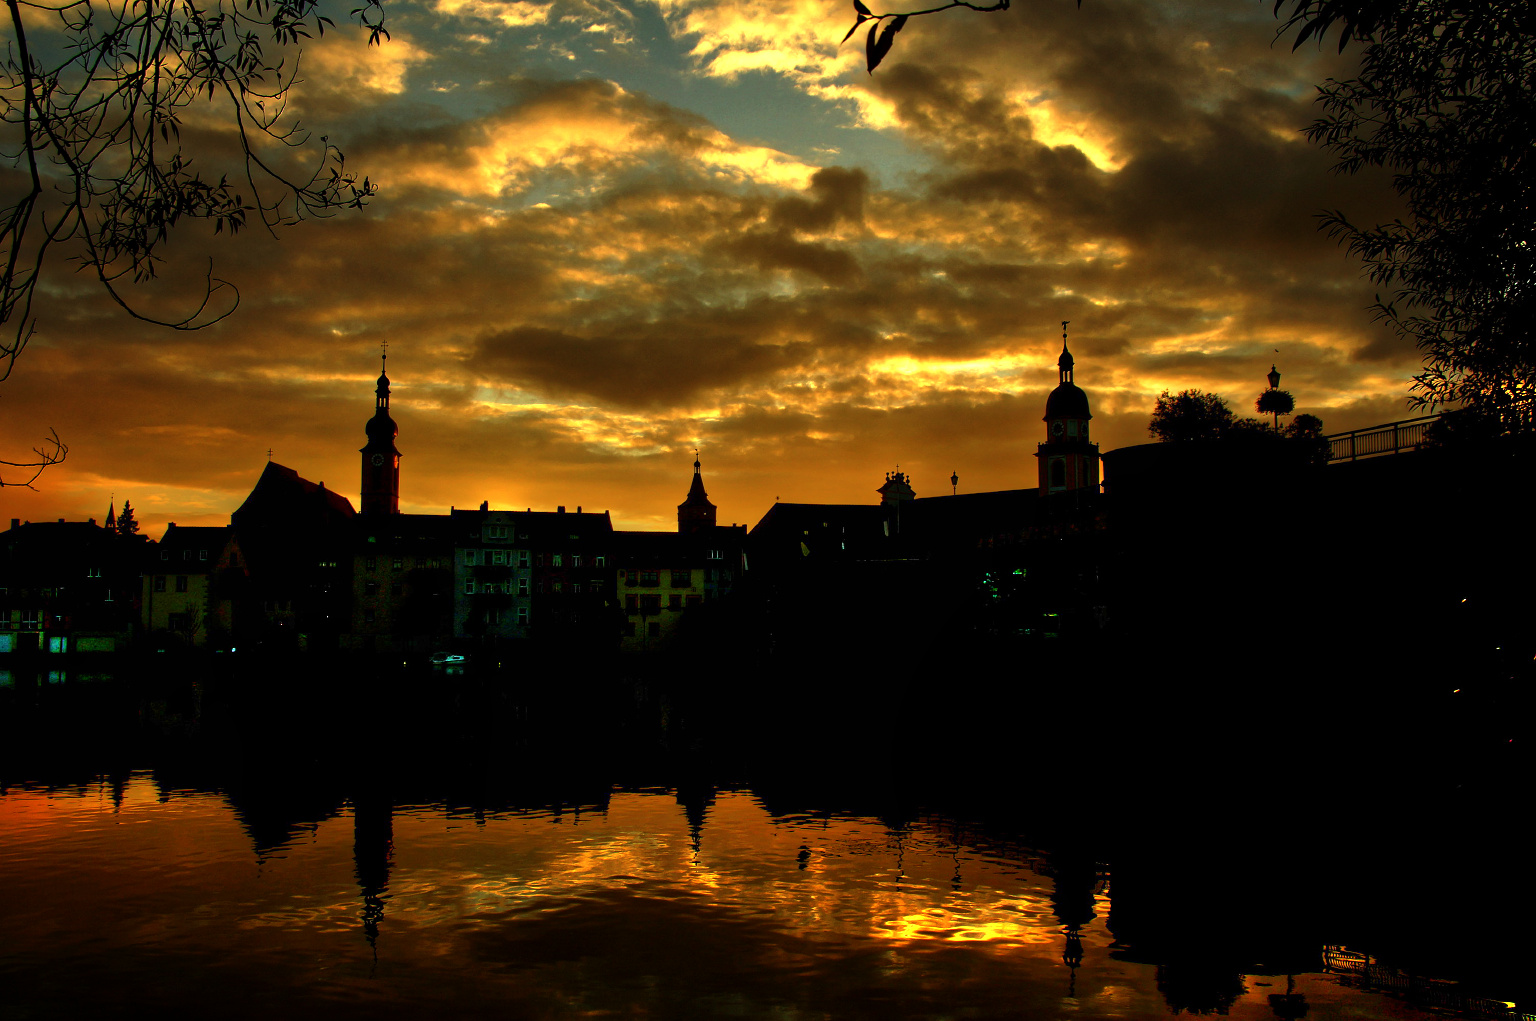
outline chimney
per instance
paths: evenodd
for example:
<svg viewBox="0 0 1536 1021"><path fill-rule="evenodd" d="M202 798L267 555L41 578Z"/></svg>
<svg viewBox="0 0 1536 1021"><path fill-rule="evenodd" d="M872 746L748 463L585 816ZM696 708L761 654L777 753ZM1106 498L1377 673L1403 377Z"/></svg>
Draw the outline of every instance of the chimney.
<svg viewBox="0 0 1536 1021"><path fill-rule="evenodd" d="M21 523L19 518L11 518L11 529L18 529Z"/></svg>
<svg viewBox="0 0 1536 1021"><path fill-rule="evenodd" d="M565 514L565 508L562 504L557 507L557 513L561 514Z"/></svg>
<svg viewBox="0 0 1536 1021"><path fill-rule="evenodd" d="M61 517L57 519L57 523L61 523L59 524L65 523L65 518Z"/></svg>
<svg viewBox="0 0 1536 1021"><path fill-rule="evenodd" d="M579 504L576 511L578 514L582 513L582 508Z"/></svg>

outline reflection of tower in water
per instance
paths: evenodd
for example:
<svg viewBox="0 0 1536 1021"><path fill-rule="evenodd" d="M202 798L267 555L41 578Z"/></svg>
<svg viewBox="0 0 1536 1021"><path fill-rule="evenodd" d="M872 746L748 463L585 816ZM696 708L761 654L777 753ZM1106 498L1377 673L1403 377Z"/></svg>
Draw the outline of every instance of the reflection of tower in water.
<svg viewBox="0 0 1536 1021"><path fill-rule="evenodd" d="M371 946L376 946L380 923L384 916L384 903L392 862L392 803L387 796L374 794L354 798L354 854L355 876L362 895L363 907L361 917L364 933Z"/></svg>
<svg viewBox="0 0 1536 1021"><path fill-rule="evenodd" d="M703 827L708 810L715 801L715 788L707 784L691 783L679 785L676 792L676 801L683 809L689 826L690 842L694 864L698 862Z"/></svg>
<svg viewBox="0 0 1536 1021"><path fill-rule="evenodd" d="M1057 921L1064 929L1066 939L1062 958L1070 973L1068 996L1075 997L1075 983L1076 971L1083 958L1081 930L1095 918L1094 899L1100 880L1100 875L1094 858L1080 852L1058 852L1051 856L1053 878L1052 907Z"/></svg>

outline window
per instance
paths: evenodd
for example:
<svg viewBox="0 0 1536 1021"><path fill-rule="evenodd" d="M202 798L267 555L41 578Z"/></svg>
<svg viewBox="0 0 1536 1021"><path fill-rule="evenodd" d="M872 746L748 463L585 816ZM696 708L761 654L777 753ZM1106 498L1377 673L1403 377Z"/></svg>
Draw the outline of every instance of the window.
<svg viewBox="0 0 1536 1021"><path fill-rule="evenodd" d="M646 594L640 596L640 610L642 614L653 615L660 612L661 603L659 594Z"/></svg>
<svg viewBox="0 0 1536 1021"><path fill-rule="evenodd" d="M190 629L190 613L179 612L177 613L172 613L168 615L168 629L175 631L186 631Z"/></svg>
<svg viewBox="0 0 1536 1021"><path fill-rule="evenodd" d="M668 596L668 609L675 611L681 610L682 606L682 598L680 594L673 593Z"/></svg>
<svg viewBox="0 0 1536 1021"><path fill-rule="evenodd" d="M528 623L529 615L529 611L527 607L519 607L517 610L517 623L520 625L525 625Z"/></svg>
<svg viewBox="0 0 1536 1021"><path fill-rule="evenodd" d="M188 591L188 576L177 576L175 583L175 591L179 593L184 593Z"/></svg>
<svg viewBox="0 0 1536 1021"><path fill-rule="evenodd" d="M473 566L476 562L476 551L472 549L466 549L464 552L464 562L466 565Z"/></svg>
<svg viewBox="0 0 1536 1021"><path fill-rule="evenodd" d="M552 583L552 591L555 595L561 593L563 589L563 583L559 580L554 580Z"/></svg>
<svg viewBox="0 0 1536 1021"><path fill-rule="evenodd" d="M597 579L590 579L588 583L589 587L589 591L596 593L602 591L603 587L603 580L599 578Z"/></svg>
<svg viewBox="0 0 1536 1021"><path fill-rule="evenodd" d="M166 591L166 576L158 575L153 577L153 592L162 592Z"/></svg>
<svg viewBox="0 0 1536 1021"><path fill-rule="evenodd" d="M485 535L488 540L506 540L509 536L509 530L507 525L493 525L486 525Z"/></svg>
<svg viewBox="0 0 1536 1021"><path fill-rule="evenodd" d="M199 551L199 561L206 561L208 558L208 551L205 549Z"/></svg>
<svg viewBox="0 0 1536 1021"><path fill-rule="evenodd" d="M699 594L688 594L686 597L686 606L691 608L700 605L702 598Z"/></svg>
<svg viewBox="0 0 1536 1021"><path fill-rule="evenodd" d="M391 583L390 590L390 595L393 597L400 597L403 591L403 586L400 582Z"/></svg>
<svg viewBox="0 0 1536 1021"><path fill-rule="evenodd" d="M580 554L572 554L570 567L574 568L578 568L582 567L582 558Z"/></svg>
<svg viewBox="0 0 1536 1021"><path fill-rule="evenodd" d="M558 568L563 566L562 559L562 554L558 553L552 554L552 566Z"/></svg>
<svg viewBox="0 0 1536 1021"><path fill-rule="evenodd" d="M574 594L581 594L583 590L582 583L580 582L573 582L571 586L571 592Z"/></svg>
<svg viewBox="0 0 1536 1021"><path fill-rule="evenodd" d="M160 560L164 561L169 559L169 553L165 550L160 550Z"/></svg>
<svg viewBox="0 0 1536 1021"><path fill-rule="evenodd" d="M403 567L403 557L394 557L392 561L392 570L401 570Z"/></svg>
<svg viewBox="0 0 1536 1021"><path fill-rule="evenodd" d="M594 566L597 568L604 568L606 565L606 557L603 555L596 555L594 558Z"/></svg>
<svg viewBox="0 0 1536 1021"><path fill-rule="evenodd" d="M364 615L364 621L368 624L374 624L376 620L375 610L370 608L365 610Z"/></svg>
<svg viewBox="0 0 1536 1021"><path fill-rule="evenodd" d="M376 595L378 591L378 583L372 579L365 582L365 595Z"/></svg>
<svg viewBox="0 0 1536 1021"><path fill-rule="evenodd" d="M528 550L520 550L518 553L518 566L524 567L528 567L530 562L530 555Z"/></svg>
<svg viewBox="0 0 1536 1021"><path fill-rule="evenodd" d="M37 610L25 610L23 618L23 629L28 630L39 630L39 616Z"/></svg>
<svg viewBox="0 0 1536 1021"><path fill-rule="evenodd" d="M1078 433L1078 422L1075 420L1068 420L1067 425L1067 435L1071 437L1076 437Z"/></svg>
<svg viewBox="0 0 1536 1021"><path fill-rule="evenodd" d="M1050 463L1050 477L1049 484L1051 488L1064 488L1066 484L1065 475L1065 463L1060 459L1053 459Z"/></svg>
<svg viewBox="0 0 1536 1021"><path fill-rule="evenodd" d="M87 578L101 578L101 571L99 567L87 567Z"/></svg>
<svg viewBox="0 0 1536 1021"><path fill-rule="evenodd" d="M625 621L624 633L625 637L636 637L636 623L633 621Z"/></svg>
<svg viewBox="0 0 1536 1021"><path fill-rule="evenodd" d="M517 582L518 588L517 594L521 596L527 596L529 593L529 579L525 577L520 577Z"/></svg>
<svg viewBox="0 0 1536 1021"><path fill-rule="evenodd" d="M687 588L692 586L691 571L683 571L673 570L671 572L670 583L672 588Z"/></svg>
<svg viewBox="0 0 1536 1021"><path fill-rule="evenodd" d="M500 611L495 608L488 608L485 613L485 623L488 625L498 625L500 622Z"/></svg>
<svg viewBox="0 0 1536 1021"><path fill-rule="evenodd" d="M365 557L365 569L370 572L377 570L377 557L373 556Z"/></svg>
<svg viewBox="0 0 1536 1021"><path fill-rule="evenodd" d="M634 594L625 594L625 606L626 612L632 614L638 612L638 596Z"/></svg>
<svg viewBox="0 0 1536 1021"><path fill-rule="evenodd" d="M187 549L182 551L182 557L183 561L189 561L191 558L191 549Z"/></svg>
<svg viewBox="0 0 1536 1021"><path fill-rule="evenodd" d="M651 587L659 586L659 571L653 570L639 572L640 578L639 584L642 586Z"/></svg>
<svg viewBox="0 0 1536 1021"><path fill-rule="evenodd" d="M653 622L648 625L648 635L651 637L660 637L661 627L660 622Z"/></svg>
<svg viewBox="0 0 1536 1021"><path fill-rule="evenodd" d="M502 550L491 551L491 565L505 565L506 561L506 551Z"/></svg>
<svg viewBox="0 0 1536 1021"><path fill-rule="evenodd" d="M464 593L470 595L475 594L475 583L474 579L466 579L464 586Z"/></svg>
<svg viewBox="0 0 1536 1021"><path fill-rule="evenodd" d="M723 551L715 549L708 550L708 558L712 560L723 560Z"/></svg>

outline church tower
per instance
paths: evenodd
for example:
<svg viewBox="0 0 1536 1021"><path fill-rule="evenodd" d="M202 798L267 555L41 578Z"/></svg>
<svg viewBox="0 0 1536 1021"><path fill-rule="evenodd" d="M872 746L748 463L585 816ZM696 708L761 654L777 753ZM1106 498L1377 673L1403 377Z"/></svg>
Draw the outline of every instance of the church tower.
<svg viewBox="0 0 1536 1021"><path fill-rule="evenodd" d="M1067 347L1067 322L1063 322L1063 349L1058 361L1059 383L1048 397L1044 418L1047 428L1047 440L1037 446L1039 490L1045 494L1085 489L1096 493L1099 483L1099 454L1097 444L1089 442L1089 422L1091 417L1087 395L1073 383L1074 360Z"/></svg>
<svg viewBox="0 0 1536 1021"><path fill-rule="evenodd" d="M689 492L684 502L678 506L678 530L680 534L695 534L716 527L717 521L717 508L708 500L700 472L701 466L696 452L696 458L693 464L694 472Z"/></svg>
<svg viewBox="0 0 1536 1021"><path fill-rule="evenodd" d="M399 512L399 466L400 454L394 443L399 430L389 413L390 388L386 370L387 351L381 360L381 374L377 381L375 414L366 425L367 443L362 450L360 511L364 514L395 514Z"/></svg>

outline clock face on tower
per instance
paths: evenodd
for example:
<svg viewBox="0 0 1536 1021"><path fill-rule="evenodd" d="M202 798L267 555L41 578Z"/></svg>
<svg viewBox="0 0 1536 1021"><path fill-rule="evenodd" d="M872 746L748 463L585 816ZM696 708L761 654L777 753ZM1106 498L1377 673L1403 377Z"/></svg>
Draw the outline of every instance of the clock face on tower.
<svg viewBox="0 0 1536 1021"><path fill-rule="evenodd" d="M372 457L372 464L375 466L383 466L385 463L385 458L383 454L376 453Z"/></svg>
<svg viewBox="0 0 1536 1021"><path fill-rule="evenodd" d="M1064 427L1062 421L1058 421L1052 424L1052 433L1057 436L1060 436L1063 432Z"/></svg>

